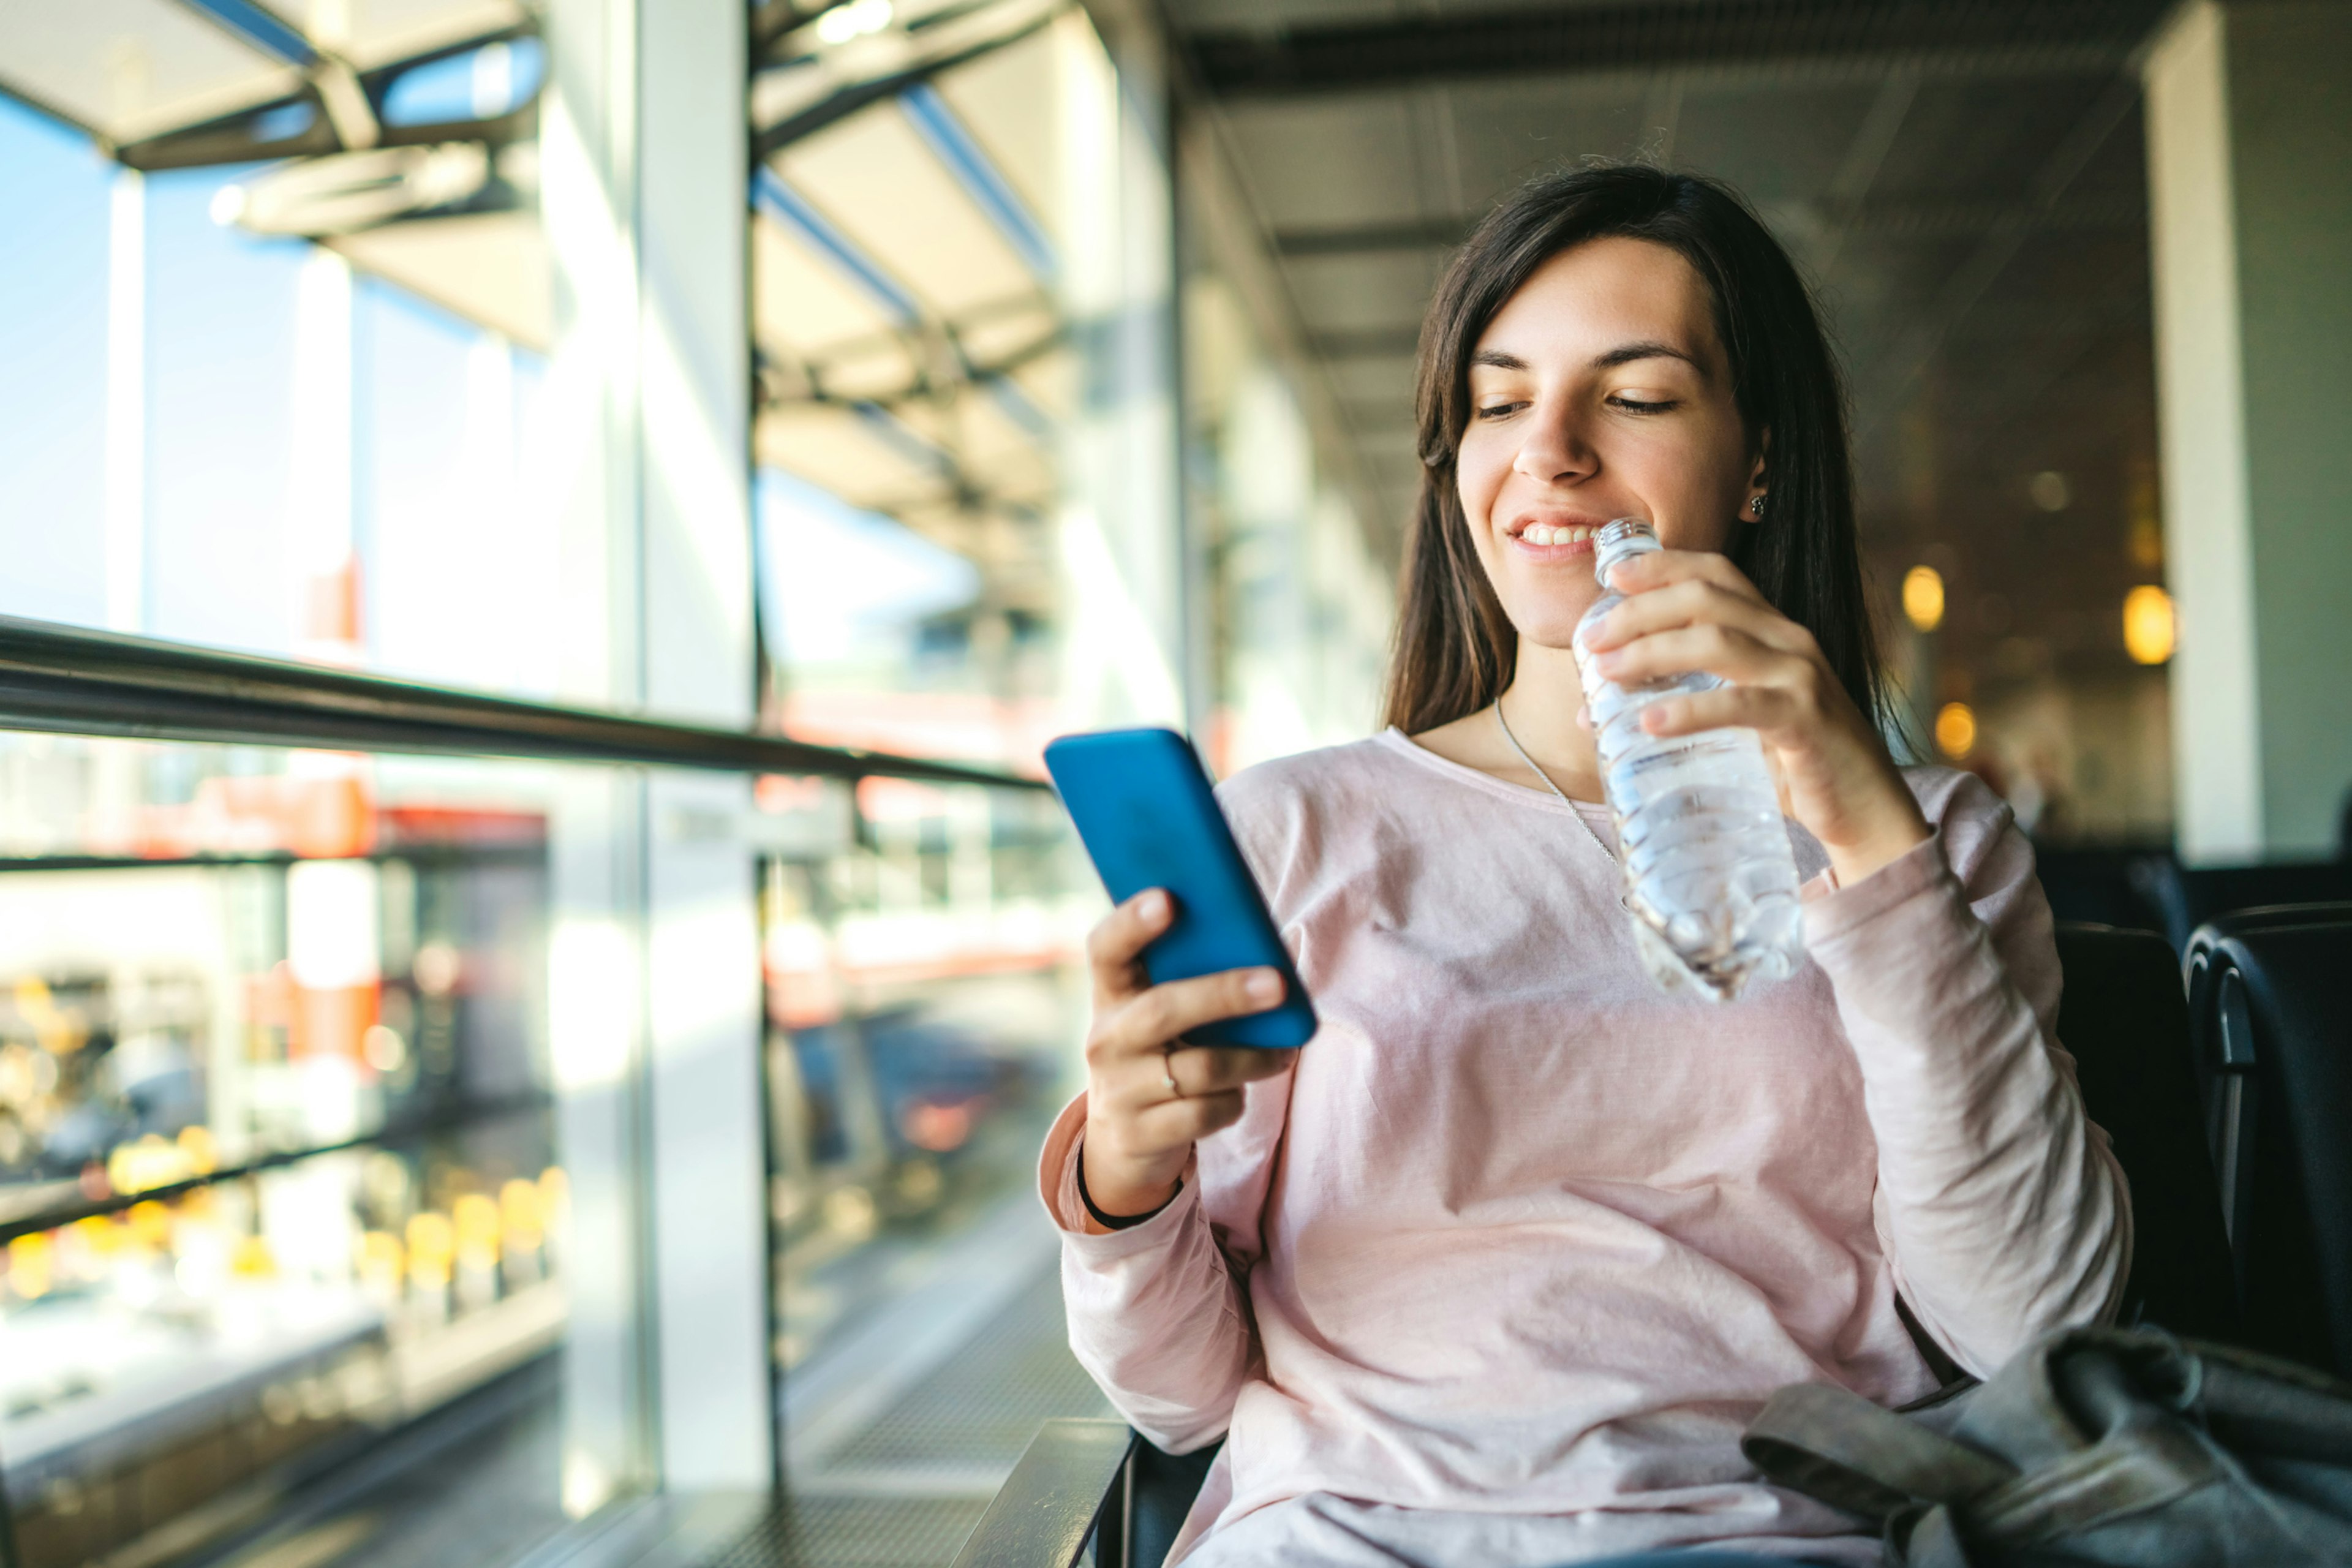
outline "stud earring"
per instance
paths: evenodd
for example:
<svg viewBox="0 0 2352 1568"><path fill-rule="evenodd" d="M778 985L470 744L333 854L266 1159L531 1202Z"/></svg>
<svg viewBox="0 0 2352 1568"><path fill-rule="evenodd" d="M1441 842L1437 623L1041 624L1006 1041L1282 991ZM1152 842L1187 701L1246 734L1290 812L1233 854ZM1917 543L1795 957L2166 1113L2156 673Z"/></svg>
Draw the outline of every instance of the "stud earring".
<svg viewBox="0 0 2352 1568"><path fill-rule="evenodd" d="M1764 512L1765 501L1764 496L1760 494L1751 498L1748 507L1752 517L1760 520Z"/></svg>

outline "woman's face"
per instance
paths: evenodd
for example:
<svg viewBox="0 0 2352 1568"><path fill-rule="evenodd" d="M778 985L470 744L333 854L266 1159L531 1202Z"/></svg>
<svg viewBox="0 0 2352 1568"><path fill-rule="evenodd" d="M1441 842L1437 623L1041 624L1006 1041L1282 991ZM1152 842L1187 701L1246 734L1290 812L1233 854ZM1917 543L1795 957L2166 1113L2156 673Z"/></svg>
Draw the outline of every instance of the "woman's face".
<svg viewBox="0 0 2352 1568"><path fill-rule="evenodd" d="M1577 621L1601 592L1593 576L1592 533L1619 516L1649 519L1667 549L1721 552L1761 483L1762 463L1742 425L1704 280L1680 254L1662 245L1622 237L1588 241L1550 258L1501 307L1476 342L1467 378L1472 412L1459 448L1456 482L1472 536L1500 601L1522 637L1544 647L1567 647Z"/></svg>

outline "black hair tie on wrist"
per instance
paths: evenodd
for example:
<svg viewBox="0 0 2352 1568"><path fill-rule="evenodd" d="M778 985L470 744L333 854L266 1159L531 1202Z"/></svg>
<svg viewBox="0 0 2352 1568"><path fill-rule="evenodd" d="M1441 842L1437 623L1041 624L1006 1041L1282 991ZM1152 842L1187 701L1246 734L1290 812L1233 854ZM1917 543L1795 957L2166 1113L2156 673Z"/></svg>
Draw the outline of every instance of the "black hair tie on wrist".
<svg viewBox="0 0 2352 1568"><path fill-rule="evenodd" d="M1181 1177L1171 1197L1150 1211L1135 1215L1117 1216L1107 1214L1097 1205L1088 1192L1084 1173L1082 1152L1076 1162L1076 1184L1081 1201L1090 1217L1107 1228L1119 1230L1138 1226L1154 1218L1172 1204L1182 1190Z"/></svg>

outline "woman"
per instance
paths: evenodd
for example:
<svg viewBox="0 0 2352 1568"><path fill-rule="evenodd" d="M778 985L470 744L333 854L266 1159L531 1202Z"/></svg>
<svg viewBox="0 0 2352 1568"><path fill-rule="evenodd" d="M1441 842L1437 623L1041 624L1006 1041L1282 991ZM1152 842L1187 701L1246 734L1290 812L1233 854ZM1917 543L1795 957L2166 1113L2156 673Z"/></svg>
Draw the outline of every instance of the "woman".
<svg viewBox="0 0 2352 1568"><path fill-rule="evenodd" d="M1383 735L1250 769L1220 794L1324 1022L1299 1053L1189 1047L1185 1031L1277 998L1278 979L1245 972L1147 988L1136 955L1169 919L1158 892L1122 904L1095 931L1087 1092L1056 1123L1040 1174L1063 1244L1073 1348L1132 1424L1176 1452L1227 1437L1177 1550L1191 1564L1533 1565L1690 1550L1843 1563L1878 1558L1853 1520L1760 1482L1738 1452L1740 1427L1777 1386L1821 1379L1895 1405L1929 1393L1954 1366L1984 1374L2045 1331L2111 1313L2129 1251L2123 1182L2051 1032L2060 985L2048 910L2007 808L1970 775L1892 763L1875 728L1880 682L1860 574L1836 371L1794 268L1738 198L1696 178L1623 166L1556 174L1526 188L1480 226L1442 283L1423 333L1418 403L1424 468ZM1622 514L1652 519L1667 549L1619 569L1622 604L1592 645L1619 681L1701 668L1728 684L1648 709L1651 733L1752 726L1777 763L1806 887L1807 964L1724 1007L1657 990L1634 952L1570 638L1594 598L1591 532Z"/></svg>

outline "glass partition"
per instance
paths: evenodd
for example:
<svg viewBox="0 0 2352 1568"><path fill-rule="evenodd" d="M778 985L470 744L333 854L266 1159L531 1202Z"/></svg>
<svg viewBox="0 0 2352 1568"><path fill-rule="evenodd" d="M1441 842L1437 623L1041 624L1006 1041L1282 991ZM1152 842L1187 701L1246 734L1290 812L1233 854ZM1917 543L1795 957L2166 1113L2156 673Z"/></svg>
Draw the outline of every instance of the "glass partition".
<svg viewBox="0 0 2352 1568"><path fill-rule="evenodd" d="M1393 574L1375 552L1357 512L1320 460L1297 382L1271 351L1232 279L1205 261L1186 278L1185 351L1189 500L1198 521L1208 570L1210 718L1202 747L1220 775L1281 754L1362 738L1377 722L1394 600Z"/></svg>
<svg viewBox="0 0 2352 1568"><path fill-rule="evenodd" d="M1039 792L872 779L860 782L765 779L760 795L771 823L790 823L794 843L776 843L761 868L761 903L773 1148L772 1209L779 1233L779 1353L785 1375L895 1294L911 1260L1006 1196L1024 1197L1045 1129L1069 1092L1087 1002L1081 945L1101 900L1053 796Z"/></svg>

